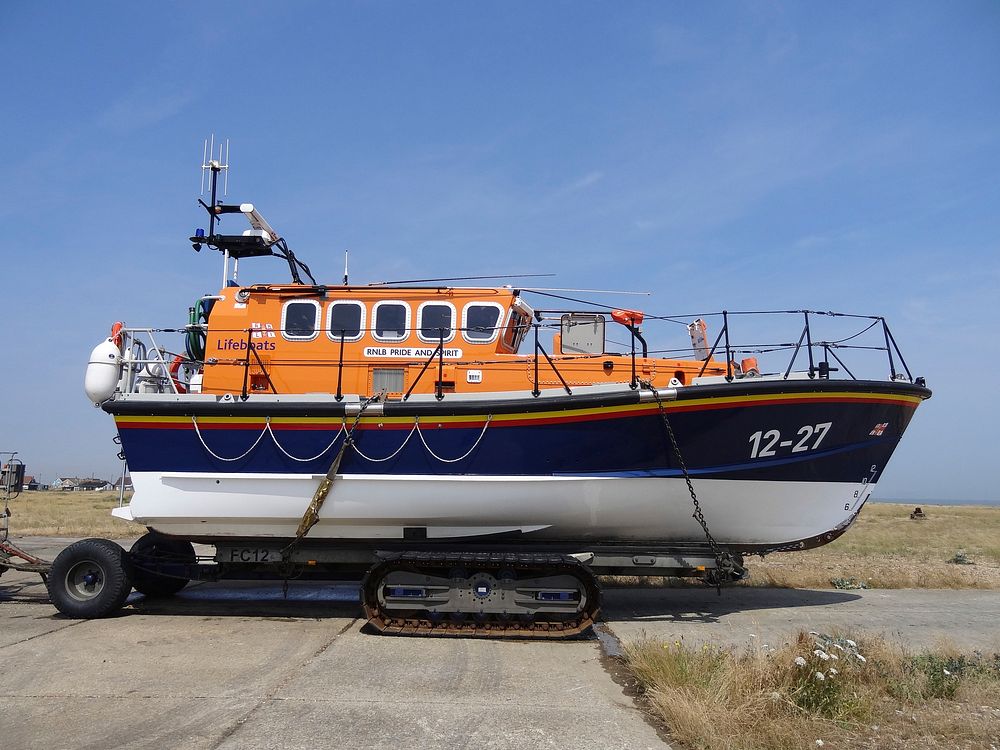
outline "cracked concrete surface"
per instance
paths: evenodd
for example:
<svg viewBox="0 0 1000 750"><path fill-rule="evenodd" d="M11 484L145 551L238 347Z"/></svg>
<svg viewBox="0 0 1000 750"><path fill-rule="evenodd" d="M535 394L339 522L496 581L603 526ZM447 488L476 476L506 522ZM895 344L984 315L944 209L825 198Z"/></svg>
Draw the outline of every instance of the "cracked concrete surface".
<svg viewBox="0 0 1000 750"><path fill-rule="evenodd" d="M6 750L77 748L356 748L668 748L640 711L604 671L596 638L554 643L382 637L363 632L355 586L291 585L289 601L282 601L280 584L195 584L173 599L151 602L134 593L122 615L99 621L68 621L55 612L37 575L6 573L0 581L0 744ZM22 540L35 553L51 557L69 541Z"/></svg>
<svg viewBox="0 0 1000 750"><path fill-rule="evenodd" d="M287 602L277 584L193 584L173 600L149 601L134 593L122 615L99 621L72 621L57 615L38 576L7 572L0 580L0 743L4 750L78 748L364 748L668 748L667 744L602 666L602 652L596 637L560 642L501 641L383 637L364 632L354 585L292 584ZM899 636L912 645L929 645L944 637L963 648L1000 649L995 623L1000 619L1000 591L870 591L858 592L731 589L720 598L710 589L612 589L605 592L604 625L621 639L650 636L741 645L753 636L775 644L801 629L862 628ZM35 553L51 558L71 540L36 538L18 541Z"/></svg>

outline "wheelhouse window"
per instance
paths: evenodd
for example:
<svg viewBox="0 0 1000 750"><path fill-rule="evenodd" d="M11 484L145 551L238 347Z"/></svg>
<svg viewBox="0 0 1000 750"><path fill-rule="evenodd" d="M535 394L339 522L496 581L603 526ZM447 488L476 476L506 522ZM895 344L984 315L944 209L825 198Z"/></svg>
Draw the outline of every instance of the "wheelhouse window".
<svg viewBox="0 0 1000 750"><path fill-rule="evenodd" d="M360 301L348 300L343 300L332 303L329 308L327 331L330 338L339 342L343 334L343 341L350 342L361 340L363 334L365 321L365 306Z"/></svg>
<svg viewBox="0 0 1000 750"><path fill-rule="evenodd" d="M443 341L449 341L453 337L454 329L455 308L450 303L424 302L418 309L418 334L420 339L427 342L439 342L443 333Z"/></svg>
<svg viewBox="0 0 1000 750"><path fill-rule="evenodd" d="M290 340L310 340L315 338L318 332L319 303L314 300L294 300L285 303L282 313L281 329L284 338Z"/></svg>
<svg viewBox="0 0 1000 750"><path fill-rule="evenodd" d="M469 343L489 343L496 338L503 309L500 305L493 303L469 303L463 310L463 336Z"/></svg>
<svg viewBox="0 0 1000 750"><path fill-rule="evenodd" d="M376 304L373 311L374 325L374 337L381 341L400 341L407 338L409 326L410 308L405 302L391 301L383 301Z"/></svg>
<svg viewBox="0 0 1000 750"><path fill-rule="evenodd" d="M517 309L512 309L508 318L507 324L504 330L502 341L505 347L513 352L517 351L530 325L530 317L526 314Z"/></svg>

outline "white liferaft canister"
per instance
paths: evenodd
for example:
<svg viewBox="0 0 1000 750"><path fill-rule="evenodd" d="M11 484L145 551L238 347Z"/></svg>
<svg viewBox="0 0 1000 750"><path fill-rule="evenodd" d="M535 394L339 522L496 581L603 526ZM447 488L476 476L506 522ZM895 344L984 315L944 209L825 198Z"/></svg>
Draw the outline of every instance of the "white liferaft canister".
<svg viewBox="0 0 1000 750"><path fill-rule="evenodd" d="M106 400L114 393L121 376L121 351L110 337L92 349L86 371L84 387L86 394L90 401L97 405Z"/></svg>

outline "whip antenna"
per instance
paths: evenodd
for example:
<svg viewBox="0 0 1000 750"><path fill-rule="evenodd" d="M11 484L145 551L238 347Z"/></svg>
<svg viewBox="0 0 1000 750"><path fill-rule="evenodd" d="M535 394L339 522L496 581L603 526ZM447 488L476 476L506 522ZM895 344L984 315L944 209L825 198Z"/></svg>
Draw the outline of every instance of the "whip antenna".
<svg viewBox="0 0 1000 750"><path fill-rule="evenodd" d="M372 282L369 286L383 286L416 283L445 282L473 280L504 279L542 277L550 277L556 275L552 273L542 273L538 274L515 274L489 275L458 277L415 279Z"/></svg>

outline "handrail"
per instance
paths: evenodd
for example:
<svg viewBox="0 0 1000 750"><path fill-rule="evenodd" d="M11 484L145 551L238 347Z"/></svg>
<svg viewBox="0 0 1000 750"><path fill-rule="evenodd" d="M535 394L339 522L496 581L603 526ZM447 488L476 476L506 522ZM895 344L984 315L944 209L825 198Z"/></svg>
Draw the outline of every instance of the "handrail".
<svg viewBox="0 0 1000 750"><path fill-rule="evenodd" d="M558 378L562 385L568 395L572 395L572 391L559 371L552 359L538 340L538 331L539 325L535 322L532 326L534 333L534 375L532 395L537 398L541 392L539 388L539 363L538 356L539 350L544 355L548 363Z"/></svg>
<svg viewBox="0 0 1000 750"><path fill-rule="evenodd" d="M728 336L727 332L728 328L728 322L727 320L712 346L708 355L705 359L704 363L697 377L701 377L707 369L709 363L712 359L717 348L724 334L727 334L727 360L729 359L728 354L729 347L728 342Z"/></svg>
<svg viewBox="0 0 1000 750"><path fill-rule="evenodd" d="M277 394L278 392L272 381L264 363L257 350L257 347L252 347L247 351L252 352L259 366L272 393Z"/></svg>
<svg viewBox="0 0 1000 750"><path fill-rule="evenodd" d="M733 380L732 365L732 360L730 343L728 319L728 312L723 310L723 332L725 336L726 360L726 368L727 372L726 376L726 380L730 382Z"/></svg>
<svg viewBox="0 0 1000 750"><path fill-rule="evenodd" d="M411 384L409 388L404 395L402 400L407 401L414 389L419 382L429 366L440 352L443 354L443 336L442 339L424 364L417 376ZM438 388L435 395L439 401L443 396L440 391L440 382L441 378L439 373Z"/></svg>
<svg viewBox="0 0 1000 750"><path fill-rule="evenodd" d="M635 391L639 386L636 368L636 349L635 345L636 337L636 332L634 326L629 325L630 334L631 362L631 371L630 388Z"/></svg>
<svg viewBox="0 0 1000 750"><path fill-rule="evenodd" d="M444 329L439 327L439 342L437 348L439 360L439 367L438 378L436 386L436 400L440 401L444 398L443 391L443 357Z"/></svg>
<svg viewBox="0 0 1000 750"><path fill-rule="evenodd" d="M791 371L800 350L803 340L806 336L808 329L808 324L803 329L797 342L794 349L793 354L783 377L787 379Z"/></svg>
<svg viewBox="0 0 1000 750"><path fill-rule="evenodd" d="M910 382L913 382L913 377L893 336L884 318L882 318L882 322L884 329L886 335L891 342L897 354Z"/></svg>
<svg viewBox="0 0 1000 750"><path fill-rule="evenodd" d="M814 378L815 371L813 353L812 349L813 345L811 337L811 333L809 323L809 312L804 310L805 332L807 347L807 351L809 362L809 368L808 373L810 378Z"/></svg>
<svg viewBox="0 0 1000 750"><path fill-rule="evenodd" d="M836 360L852 379L857 380L857 378L851 371L843 361L838 357L833 349L828 346L825 346L825 352L833 356Z"/></svg>
<svg viewBox="0 0 1000 750"><path fill-rule="evenodd" d="M706 358L696 366L698 379L710 371L723 375L728 382L743 376L747 364L738 357L781 356L780 351L788 352L787 362L762 361L752 365L762 372L789 379L804 347L809 363L801 368L812 378L828 379L840 371L844 378L859 379L858 366L848 367L845 349L883 353L888 361L890 380L916 381L884 316L801 309L795 310L726 310L694 316L702 318L721 317L721 324ZM550 317L560 310L535 310L536 315L545 314L545 318L532 322L532 350L521 355L530 365L531 394L540 396L542 359L555 375L559 385L569 394L574 393L561 369L564 363L614 355L628 358L622 380L634 388L649 365L649 357L693 360L689 346L666 348L650 346L646 343L650 333L644 328L626 326L630 335L627 345L623 339L616 353L610 341L603 352L557 355L548 353L541 337L542 330L558 331L558 320ZM178 385L169 375L170 363L177 355L157 345L156 338L163 333L184 333L186 328L128 328L121 389L130 391L153 378L161 380L160 391L180 393ZM254 329L229 329L210 327L213 336L228 335L239 342L238 333L246 337L246 352L229 354L215 348L204 364L234 366L243 369L241 395L244 400L252 394L250 366L259 366L269 393L279 392L269 371L276 367L318 364L317 360L295 356L294 351L308 352L305 340L302 348L292 339L280 347L281 358L269 357L267 362L254 344ZM445 328L438 328L438 341L402 397L407 401L415 392L428 368L437 360L437 378L432 391L439 402L446 396L444 358L461 366L480 366L511 361L512 355L490 341L489 354L473 339L464 356L445 349ZM755 315L800 315L802 327L796 340L783 339L779 328L765 323L764 334L743 344L733 326L737 319ZM347 330L327 331L323 338L336 346L336 400L343 401L345 387L354 388L344 370L369 367L371 363L359 361L346 346ZM840 324L830 323L837 335L819 336L815 327L819 318L845 318ZM645 315L646 322L680 323L681 316ZM465 331L484 332L483 326L450 327L449 332L460 336ZM510 322L503 318L488 328L497 333L505 331ZM409 327L400 337L400 346L421 327ZM352 341L362 339L372 328L351 331ZM287 331L273 327L269 332L280 337ZM725 365L714 359L725 352ZM317 321L317 334L324 334L323 326ZM863 323L853 327L847 320L856 320ZM322 364L333 365L331 355ZM610 316L606 310L593 312Z"/></svg>
<svg viewBox="0 0 1000 750"><path fill-rule="evenodd" d="M891 377L892 381L896 379L896 373L895 364L892 355L889 338L888 327L883 317L881 320L886 345L886 349L888 356Z"/></svg>
<svg viewBox="0 0 1000 750"><path fill-rule="evenodd" d="M248 385L249 378L250 358L252 353L265 378L268 385L273 393L278 393L256 348L252 342L253 329L247 329L247 355L245 361L241 398L244 402L249 398Z"/></svg>
<svg viewBox="0 0 1000 750"><path fill-rule="evenodd" d="M346 330L342 329L340 332L340 343L338 365L338 370L337 389L335 398L338 402L343 400L342 384L343 368L343 361L344 349Z"/></svg>

